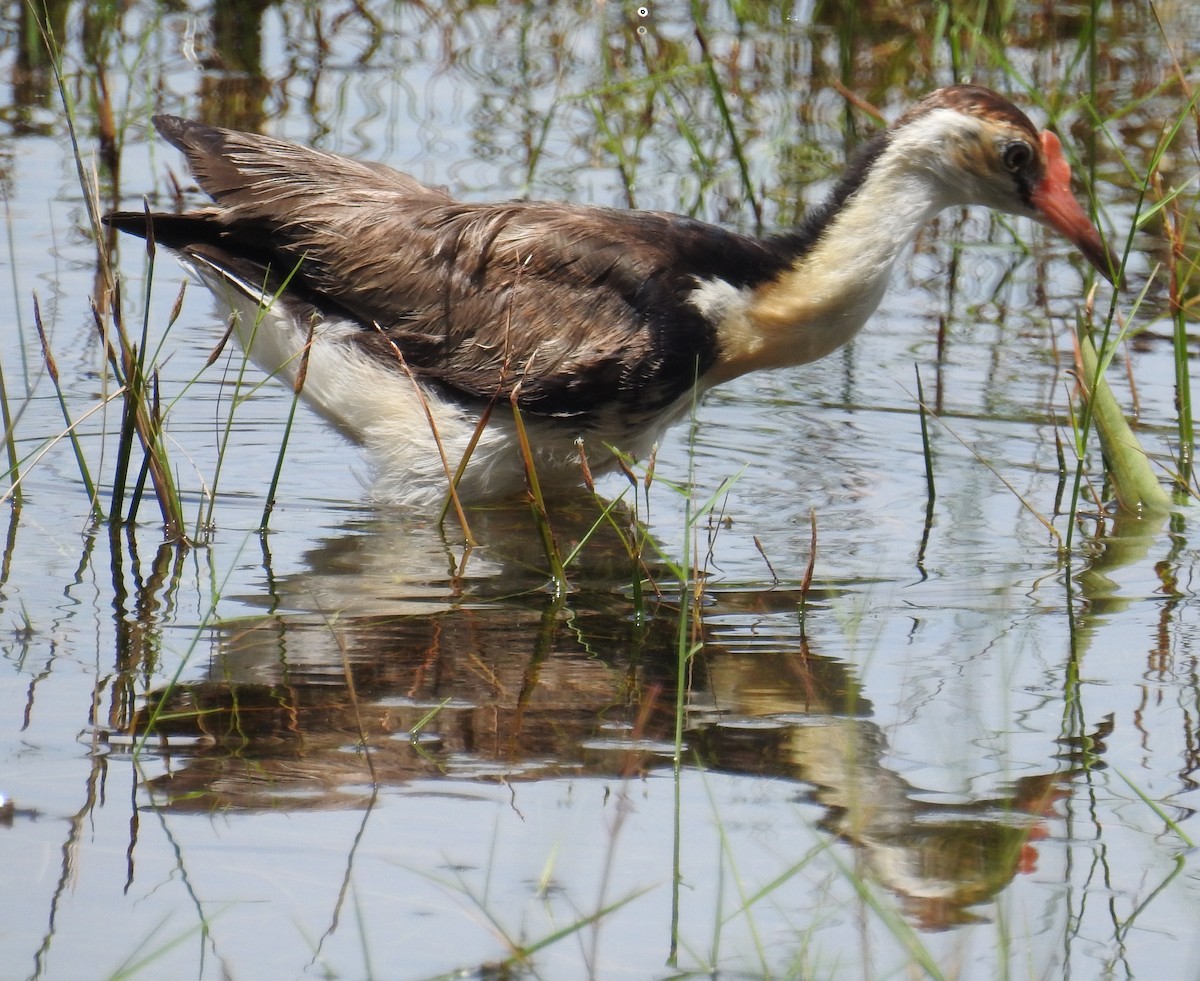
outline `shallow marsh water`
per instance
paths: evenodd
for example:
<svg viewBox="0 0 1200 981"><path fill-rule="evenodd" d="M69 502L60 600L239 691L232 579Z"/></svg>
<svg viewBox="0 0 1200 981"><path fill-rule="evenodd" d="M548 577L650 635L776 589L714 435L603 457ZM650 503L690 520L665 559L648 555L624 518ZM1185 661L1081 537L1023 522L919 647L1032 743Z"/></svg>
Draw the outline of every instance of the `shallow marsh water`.
<svg viewBox="0 0 1200 981"><path fill-rule="evenodd" d="M474 550L432 520L367 501L362 459L307 413L296 418L269 535L256 532L292 397L249 371L224 454L219 453L241 364L233 351L206 369L222 320L202 289L189 289L179 321L166 329L182 273L159 256L147 315L179 484L193 519L216 483L213 521L189 550L166 544L149 500L132 527L94 525L69 443L47 444L64 426L32 322L36 292L72 420L113 390L89 310L97 264L59 97L26 48L23 6L0 6L0 166L8 239L0 282L0 356L25 476L23 505L7 517L0 585L0 733L1 972L7 977L422 977L493 972L520 947L530 953L511 972L551 978L675 976L1200 977L1200 870L1195 851L1200 712L1192 504L1158 521L1087 507L1066 556L1037 515L1066 535L1059 444L1070 454L1070 336L1085 288L1080 261L1036 230L978 214L944 214L902 264L882 311L852 346L814 366L741 380L711 395L662 447L648 493L605 480L648 529L646 600L637 598L630 554L612 532L592 536L568 572L572 591L556 598L527 510L473 513ZM679 210L753 230L755 215L703 68L688 6L284 4L129 5L116 25L79 4L53 5L85 163L94 166L101 73L116 111L121 178L96 162L102 203L168 202L181 162L149 133L151 111L178 112L382 160L476 200L525 195ZM840 85L891 114L951 75L949 51L920 12L821 4L708 10L703 26L766 227L785 225L819 196L868 117L848 106ZM1200 27L1189 5L1161 5L1170 53L1147 6L1123 3L1095 20L1099 132L1089 124L1088 13L1018 3L1010 21L954 35L961 71L1016 95L1042 123L1050 106L1083 174L1094 171L1102 225L1123 240L1156 137L1187 101L1170 88L1172 53L1195 78ZM1135 381L1140 437L1166 467L1174 450L1174 368L1158 279L1112 380L1128 405ZM685 694L685 767L671 770L681 607L671 568L693 557L705 573ZM119 412L111 405L80 422L81 446L98 481L111 481ZM126 321L141 325L146 267L140 243L119 243ZM552 515L563 549L588 536L599 506L584 495ZM1131 296L1164 255L1153 221L1133 239ZM936 498L926 487L914 364L937 416L930 435ZM701 502L735 475L713 518L689 533L682 484ZM1169 185L1195 178L1196 159L1183 143L1166 158ZM983 60L988 45L1007 44L1008 76ZM802 595L815 515L818 545L811 590ZM1103 493L1099 459L1088 459L1092 487Z"/></svg>

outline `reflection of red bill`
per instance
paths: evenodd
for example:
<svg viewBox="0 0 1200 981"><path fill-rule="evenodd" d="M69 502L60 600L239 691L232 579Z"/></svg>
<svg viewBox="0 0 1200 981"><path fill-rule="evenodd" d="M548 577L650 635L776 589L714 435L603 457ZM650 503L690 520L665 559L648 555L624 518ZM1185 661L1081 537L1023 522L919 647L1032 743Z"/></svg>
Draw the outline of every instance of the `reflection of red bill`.
<svg viewBox="0 0 1200 981"><path fill-rule="evenodd" d="M1016 864L1016 874L1029 874L1036 871L1038 855L1037 849L1033 843L1045 839L1049 836L1049 832L1044 823L1040 822L1030 829L1026 840L1021 847Z"/></svg>

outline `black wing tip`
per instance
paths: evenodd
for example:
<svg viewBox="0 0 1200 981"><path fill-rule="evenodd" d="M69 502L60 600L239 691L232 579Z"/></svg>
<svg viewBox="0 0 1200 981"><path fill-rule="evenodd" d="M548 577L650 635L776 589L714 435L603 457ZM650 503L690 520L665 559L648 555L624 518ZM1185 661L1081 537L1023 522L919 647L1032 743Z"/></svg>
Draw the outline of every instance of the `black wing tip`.
<svg viewBox="0 0 1200 981"><path fill-rule="evenodd" d="M145 238L149 235L149 229L161 215L139 211L111 211L101 216L100 221L104 226ZM176 115L166 114L155 114L150 119L159 134L178 149L185 150L184 142L186 131L192 127L199 126L205 129L209 128Z"/></svg>
<svg viewBox="0 0 1200 981"><path fill-rule="evenodd" d="M101 222L108 227L143 238L152 235L158 245L178 251L200 244L216 245L224 241L223 229L209 212L179 213L135 211L113 211L102 216Z"/></svg>
<svg viewBox="0 0 1200 981"><path fill-rule="evenodd" d="M143 238L147 237L148 227L152 225L155 217L152 213L149 217L145 211L112 211L101 216L100 220L103 225L121 231L133 234Z"/></svg>

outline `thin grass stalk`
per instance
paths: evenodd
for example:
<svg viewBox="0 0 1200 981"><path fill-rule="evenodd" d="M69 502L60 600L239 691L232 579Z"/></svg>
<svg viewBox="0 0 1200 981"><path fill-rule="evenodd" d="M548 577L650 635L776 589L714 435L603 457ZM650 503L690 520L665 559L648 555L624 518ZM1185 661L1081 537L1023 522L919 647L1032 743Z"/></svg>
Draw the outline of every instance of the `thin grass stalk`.
<svg viewBox="0 0 1200 981"><path fill-rule="evenodd" d="M562 597L570 589L560 551L556 542L538 477L530 443L518 403L520 383L513 388L510 398L510 403L530 497L531 508L534 520L550 569L556 597Z"/></svg>
<svg viewBox="0 0 1200 981"><path fill-rule="evenodd" d="M950 4L944 0L936 4L932 28L930 35L930 50L936 52L944 44L949 52L951 78L955 83L961 79L957 41L951 22L951 15ZM930 59L936 63L937 58L935 53Z"/></svg>
<svg viewBox="0 0 1200 981"><path fill-rule="evenodd" d="M715 817L720 856L717 860L719 884L714 913L713 936L708 962L714 967L720 962L720 944L725 924L731 922L732 917L721 917L726 866L737 892L738 912L744 916L752 945L757 956L762 977L769 977L771 973L767 950L760 931L750 911L756 896L746 891L744 876L739 872L735 851L728 835L726 825L720 820L719 805L708 782L704 781L706 795Z"/></svg>
<svg viewBox="0 0 1200 981"><path fill-rule="evenodd" d="M151 453L144 452L129 504L126 521L130 523L135 522L145 490L147 479L150 473ZM161 409L158 393L158 381L157 373L149 380L148 396L150 409L150 417L156 431L161 433L162 427Z"/></svg>
<svg viewBox="0 0 1200 981"><path fill-rule="evenodd" d="M108 362L124 394L121 425L111 494L109 522L121 521L135 435L140 442L168 539L185 540L181 500L175 488L162 439L162 418L155 410L152 385L148 385L143 367L144 359L125 331L119 292L112 292L110 314L119 347L114 347L102 315L94 300L91 305L92 313ZM153 250L148 248L150 260L149 282L153 274ZM133 520L137 512L132 508L127 520Z"/></svg>
<svg viewBox="0 0 1200 981"><path fill-rule="evenodd" d="M960 436L940 417L935 415L933 418L979 462L989 470L1022 505L1047 531L1051 537L1063 547L1063 537L1056 527L1023 495L1016 488L1011 481L1007 479L986 459L979 453L977 449ZM1069 548L1069 544L1064 547Z"/></svg>
<svg viewBox="0 0 1200 981"><path fill-rule="evenodd" d="M307 375L317 320L315 316L310 322L305 344L302 350L301 359L293 389L293 395L290 405L279 450L277 454L260 521L259 531L264 534L269 528L269 520L276 502L278 487L281 480L284 459Z"/></svg>
<svg viewBox="0 0 1200 981"><path fill-rule="evenodd" d="M590 103L594 120L600 133L602 145L606 144L610 147L620 179L620 183L624 194L625 207L632 209L637 207L634 176L627 162L624 144L611 127L603 103L597 99Z"/></svg>
<svg viewBox="0 0 1200 981"><path fill-rule="evenodd" d="M760 537L756 534L751 537L757 551L765 564L770 575L773 585L777 586L781 581L775 568L767 554L766 549Z"/></svg>
<svg viewBox="0 0 1200 981"><path fill-rule="evenodd" d="M1160 803L1150 798L1146 792L1121 770L1117 768L1116 773L1126 784L1153 812L1171 832L1178 836L1188 849L1195 849L1198 843L1187 834L1182 825L1165 810Z"/></svg>
<svg viewBox="0 0 1200 981"><path fill-rule="evenodd" d="M236 907L231 901L227 907L212 914L206 914L204 920L162 940L153 947L148 946L151 941L156 941L159 935L167 926L166 916L157 923L153 931L143 938L139 947L135 949L107 975L109 981L125 981L155 974L162 969L162 963L172 951L186 943L190 945L199 937L202 943L207 942L209 934L209 917L213 919ZM139 771L138 780L149 782L149 776Z"/></svg>
<svg viewBox="0 0 1200 981"><path fill-rule="evenodd" d="M608 100L621 96L630 85L623 69L618 72L619 77L614 77L613 51L601 35L599 47L599 56L603 82L601 86L586 93L587 103L601 138L599 144L608 148L618 173L627 208L636 208L635 179L639 146L644 135L643 127L635 126L632 135L634 146L632 155L627 154L624 136L616 132L611 124ZM644 114L648 119L651 115L656 97L667 92L651 65L652 57L639 33L634 33L634 38L646 67L651 73L642 83L652 86L646 96ZM619 112L610 115L619 121L622 117Z"/></svg>
<svg viewBox="0 0 1200 981"><path fill-rule="evenodd" d="M373 327L389 345L399 365L413 387L413 391L423 411L438 453L448 483L447 502L453 507L464 538L464 544L472 549L477 543L472 534L463 505L457 491L458 480L463 473L483 428L482 424L478 427L466 453L455 471L451 470L447 455L431 409L422 388L399 347L377 322ZM444 519L448 507L443 504L440 521Z"/></svg>
<svg viewBox="0 0 1200 981"><path fill-rule="evenodd" d="M632 561L631 590L634 603L634 623L640 629L646 626L648 615L646 600L646 585L648 581L657 592L657 586L653 584L653 578L645 561L646 544L650 540L651 504L650 491L656 472L658 445L656 442L651 449L650 456L643 474L643 488L645 503L644 515L640 513L637 504L638 498L635 490L635 508L631 520L631 540L634 550L630 557Z"/></svg>
<svg viewBox="0 0 1200 981"><path fill-rule="evenodd" d="M495 395L483 410L450 480L450 487L439 511L438 522L439 529L443 527L451 508L454 507L464 530L465 545L472 548L476 543L471 535L461 503L457 495L457 491L468 465L489 422L495 406ZM428 416L432 427L432 417L431 412Z"/></svg>
<svg viewBox="0 0 1200 981"><path fill-rule="evenodd" d="M645 560L646 543L652 540L648 530L649 498L648 491L653 473L653 466L648 470L643 480L647 493L647 516L644 520L640 514L636 479L630 484L634 489L634 502L628 526L616 519L615 512L625 498L626 490L606 501L598 494L582 441L578 441L579 460L585 485L602 510L563 561L564 568L570 568L602 524L607 523L616 535L630 562L630 590L633 625L640 631L645 627L648 617L647 584L661 597L652 573ZM609 450L620 459L620 452L616 447L608 446Z"/></svg>
<svg viewBox="0 0 1200 981"><path fill-rule="evenodd" d="M914 365L916 379L917 397L922 444L927 490L927 498L930 506L936 498L936 492L928 422L928 411L924 396L922 380L918 366Z"/></svg>
<svg viewBox="0 0 1200 981"><path fill-rule="evenodd" d="M684 573L671 557L664 553L649 530L650 508L649 488L654 478L657 445L652 451L651 457L640 483L646 494L645 515L640 509L639 480L631 465L631 459L614 446L605 444L616 460L618 467L626 477L634 496L632 511L627 525L620 524L611 516L617 505L624 500L627 491L623 489L618 497L606 503L601 518L607 518L631 561L631 599L634 625L644 627L649 613L646 601L648 587L659 601L663 594L646 560L646 554L648 545L677 577L683 577ZM580 445L581 461L589 489L603 505L597 492ZM583 542L571 554L572 559L577 555Z"/></svg>
<svg viewBox="0 0 1200 981"><path fill-rule="evenodd" d="M632 495L632 505L627 529L618 529L618 534L625 547L631 563L631 599L634 622L639 628L645 624L646 610L643 589L643 562L644 536L640 530L644 527L640 512L639 480L632 466L633 460L614 446L606 444L613 454L618 467L628 482ZM623 489L621 499L627 493Z"/></svg>
<svg viewBox="0 0 1200 981"><path fill-rule="evenodd" d="M1093 421L1094 406L1091 399L1085 398L1078 416L1072 415L1076 460L1072 481L1066 534L1061 546L1069 556L1073 546L1074 535L1084 481L1087 444ZM1115 316L1117 298L1115 289L1103 333L1102 350L1106 350L1113 320ZM1094 390L1108 363L1107 359L1098 365L1095 375L1087 379L1088 386ZM1145 192L1144 187L1134 214L1140 211ZM1089 324L1088 333L1090 338L1092 328ZM1089 300L1088 306L1090 318L1091 304ZM1077 330L1082 331L1082 325L1077 325Z"/></svg>
<svg viewBox="0 0 1200 981"><path fill-rule="evenodd" d="M586 545L594 536L602 524L607 522L614 530L629 556L636 561L638 554L638 547L629 537L625 528L614 519L614 513L624 499L625 490L621 494L610 500L604 501L596 493L597 502L601 504L600 513L574 547L563 560L564 569L570 567L581 554ZM595 494L594 486L591 491Z"/></svg>
<svg viewBox="0 0 1200 981"><path fill-rule="evenodd" d="M977 48L987 45L986 20L990 4L978 3L971 5L951 2L944 5L946 21L943 27L949 48L952 80L958 82L970 77L981 59Z"/></svg>
<svg viewBox="0 0 1200 981"><path fill-rule="evenodd" d="M1183 490L1189 489L1194 480L1195 439L1187 344L1187 320L1183 299L1188 281L1195 268L1180 263L1186 256L1184 229L1194 222L1197 202L1194 198L1189 221L1184 221L1179 213L1177 195L1171 195L1171 206L1163 208L1169 246L1167 280L1172 317L1179 445L1177 460L1178 480ZM1196 130L1200 134L1200 104L1188 81L1189 76L1172 50L1168 33L1159 13L1157 4L1151 0L1150 10L1170 55L1177 83L1188 102L1180 114L1171 138L1178 132L1185 117L1191 115ZM1154 172L1157 187L1161 189L1156 159Z"/></svg>
<svg viewBox="0 0 1200 981"><path fill-rule="evenodd" d="M657 682L644 691L630 736L631 748L624 755L620 768L622 788L616 799L616 805L613 816L608 825L608 837L596 895L596 903L602 907L610 889L617 861L617 845L621 834L634 810L630 802L628 790L631 783L638 780L641 768L642 752L631 747L640 745L646 737L648 724L655 711L661 689ZM603 960L599 949L600 931L598 926L591 934L591 941L586 957L590 973L594 975L597 967Z"/></svg>
<svg viewBox="0 0 1200 981"><path fill-rule="evenodd" d="M1172 867L1170 872L1127 914L1122 919L1114 934L1114 938L1124 945L1130 932L1136 930L1140 931L1158 928L1160 921L1156 920L1145 926L1140 923L1145 912L1165 891L1172 882L1188 869L1189 864L1184 855L1177 853L1172 856ZM1141 791L1130 783L1133 790L1154 810L1167 820L1169 826L1178 827ZM1190 846L1195 847L1185 834L1184 839Z"/></svg>
<svg viewBox="0 0 1200 981"><path fill-rule="evenodd" d="M21 511L19 507L14 506L9 511L9 519L7 523L5 539L2 551L0 555L0 589L10 581L17 539L17 532ZM12 637L19 636L26 639L32 636L33 631L28 612L23 606L21 610L22 617L21 622L14 624Z"/></svg>
<svg viewBox="0 0 1200 981"><path fill-rule="evenodd" d="M6 235L9 257L9 263L12 294L16 298L22 292L18 276L18 268L13 219L6 181L0 181L0 199L4 201ZM29 366L25 347L22 343L18 348L27 389L29 388ZM12 313L16 324L18 338L24 338L24 325L19 304L15 304Z"/></svg>
<svg viewBox="0 0 1200 981"><path fill-rule="evenodd" d="M202 504L198 512L195 533L198 540L202 537L203 531L212 528L215 520L215 511L217 491L225 457L234 428L234 416L249 364L248 354L243 353L234 382L234 393L228 414L225 419L217 452L217 460L207 498L207 505ZM206 367L212 364L219 357L235 328L235 323L231 321L228 329L209 358ZM258 327L259 319L251 331L251 346L254 333Z"/></svg>
<svg viewBox="0 0 1200 981"><path fill-rule="evenodd" d="M39 462L64 438L69 438L71 432L96 413L102 410L111 402L125 395L124 388L119 388L103 398L73 421L67 430L50 439L29 457L22 461L23 471L4 492L0 494L0 503L10 500L19 490L24 479Z"/></svg>
<svg viewBox="0 0 1200 981"><path fill-rule="evenodd" d="M93 305L93 313L101 330L106 336L105 345L110 365L119 384L125 392L121 408L121 422L117 443L116 458L110 494L110 521L124 510L125 489L131 464L131 455L135 422L135 406L139 404L142 395L137 390L139 380L129 369L127 342L121 319L119 302L113 306L114 320L118 341L119 349L108 342L106 329L99 309Z"/></svg>
<svg viewBox="0 0 1200 981"><path fill-rule="evenodd" d="M115 279L107 249L103 245L104 239L98 204L95 196L90 193L91 184L83 164L83 158L75 125L74 106L61 71L61 52L47 17L38 16L45 13L45 5L26 0L27 9L32 11L45 48L64 112L64 117L77 174L97 251L102 279L106 290L111 293L115 292Z"/></svg>
<svg viewBox="0 0 1200 981"><path fill-rule="evenodd" d="M132 449L135 437L141 446L155 491L155 495L168 538L178 540L185 538L181 499L175 489L161 437L162 419L156 421L147 378L138 370L136 354L122 325L119 304L114 304L115 325L120 346L119 351L105 340L110 362L124 395L121 432L118 442L118 455L113 484L109 521L119 521L124 503L124 494L132 459ZM93 313L103 334L104 328L99 311L93 306Z"/></svg>
<svg viewBox="0 0 1200 981"><path fill-rule="evenodd" d="M282 473L284 460L300 402L300 385L293 388L293 394L286 419L278 453L277 452L258 528L260 534L269 531L269 521L277 501L278 489L282 479ZM308 341L311 345L311 333ZM212 499L215 503L215 492Z"/></svg>
<svg viewBox="0 0 1200 981"><path fill-rule="evenodd" d="M67 426L67 434L72 446L73 453L89 500L89 507L96 520L103 520L103 515L99 503L99 495L91 476L87 461L70 416L70 412L65 395L62 389L56 362L51 351L41 315L39 299L36 292L33 296L34 320L42 351L43 359L52 382L64 421ZM12 435L7 429L8 411L5 403L6 434L11 443ZM10 446L10 451L15 448Z"/></svg>
<svg viewBox="0 0 1200 981"><path fill-rule="evenodd" d="M218 619L218 606L238 566L234 561L228 568L223 578L218 581L215 567L210 565L210 600L192 632L173 672L167 679L158 698L154 700L141 724L141 730L131 747L132 762L139 767L142 756L164 710L169 695L178 686L203 638L207 637L212 626ZM252 532L246 536L236 553L237 557L241 555Z"/></svg>
<svg viewBox="0 0 1200 981"><path fill-rule="evenodd" d="M447 696L417 720L408 730L408 738L417 746L417 738L424 729L445 710L446 706L452 701L453 696Z"/></svg>
<svg viewBox="0 0 1200 981"><path fill-rule="evenodd" d="M689 578L685 575L680 577L680 606L679 623L676 638L676 687L672 766L673 781L672 878L672 892L668 967L678 967L679 932L681 915L682 861L682 787L683 737L685 721L690 635L688 628L690 600ZM691 560L690 544L693 522L693 500L691 489L695 454L689 454L689 483L684 503L684 532L682 546L681 563L683 570L689 568Z"/></svg>
<svg viewBox="0 0 1200 981"><path fill-rule="evenodd" d="M208 495L207 509L202 508L203 516L198 518L196 533L199 538L202 529L211 529L215 521L215 509L220 478L225 458L234 429L234 417L249 365L249 351L253 348L256 335L267 312L290 283L298 270L303 257L289 272L279 287L271 296L270 301L262 304L257 310L248 341L244 346L234 385L235 394L223 427L216 465ZM295 410L293 401L282 444L276 458L272 481L269 485L263 518L260 522L260 531L265 529L265 517L273 510L276 488ZM212 365L220 356L237 326L236 320L231 318L228 328L207 360L205 368ZM172 324L182 304L183 295L181 290L172 313ZM262 295L266 296L268 270L264 278ZM302 350L301 357L307 358L307 346Z"/></svg>
<svg viewBox="0 0 1200 981"><path fill-rule="evenodd" d="M755 217L756 228L761 229L763 224L762 205L756 194L742 143L738 135L707 41L703 25L704 18L703 7L698 0L693 0L692 7L694 34L700 47L702 59L711 91L717 106L718 112L726 131L739 171L744 190Z"/></svg>
<svg viewBox="0 0 1200 981"><path fill-rule="evenodd" d="M808 599L813 579L817 554L818 537L817 526L817 514L815 508L810 508L810 549L805 571L800 587L799 622L801 644L807 641L806 631L808 607Z"/></svg>
<svg viewBox="0 0 1200 981"><path fill-rule="evenodd" d="M1081 43L1086 46L1088 93L1088 101L1091 106L1097 105L1100 64L1099 38L1096 27L1100 14L1101 0L1090 0L1089 14L1085 21ZM1097 135L1093 129L1086 135L1089 142L1089 187L1095 186L1097 156L1095 142Z"/></svg>
<svg viewBox="0 0 1200 981"><path fill-rule="evenodd" d="M4 427L4 440L9 463L8 472L15 486L20 481L19 459L15 441L16 418L10 407L2 360L0 362L0 406ZM10 263L10 273L13 296L18 296L20 292L17 268L13 221L6 182L0 180L0 195L4 200L6 233ZM18 337L24 339L24 331L19 304L15 304L14 314ZM24 343L19 348L27 382L29 376ZM19 507L23 499L23 491L16 489L12 498L15 506Z"/></svg>
<svg viewBox="0 0 1200 981"><path fill-rule="evenodd" d="M694 557L699 554L698 543L693 544L692 536L697 534L700 519L713 514L718 502L726 496L741 473L725 479L705 502L697 506L694 499L695 480L694 427L693 440L689 457L688 479L684 488L684 531L680 564L671 566L680 582L679 620L676 638L676 691L672 763L673 785L672 901L668 966L677 966L681 909L682 865L682 799L683 739L686 723L691 661L703 645L696 635L699 622L698 610L703 591L703 579ZM693 423L696 406L693 401Z"/></svg>
<svg viewBox="0 0 1200 981"><path fill-rule="evenodd" d="M146 399L139 399L139 408L144 408L156 401L151 398L151 386L147 386L146 361L150 332L150 316L154 270L157 251L148 201L144 201L147 232L146 240L147 268L144 290L140 342L135 348L136 354L131 363L132 373L139 380L132 390L145 395ZM151 451L143 439L144 452L141 466L126 518L131 523L135 521L149 468ZM156 433L161 432L161 419L156 409L148 413L152 431Z"/></svg>
<svg viewBox="0 0 1200 981"><path fill-rule="evenodd" d="M12 479L11 484L13 491L13 505L19 509L23 503L23 492L19 489L20 469L15 440L15 421L10 410L2 361L0 361L0 417L2 417L4 428L4 441L9 464L7 472Z"/></svg>
<svg viewBox="0 0 1200 981"><path fill-rule="evenodd" d="M696 388L693 389L691 437L689 441L687 482L684 488L684 532L679 565L676 570L679 586L679 621L676 636L676 669L672 766L673 786L672 883L669 952L666 964L675 968L678 963L679 933L681 915L682 861L682 794L683 738L685 726L690 659L694 652L691 640L690 619L692 596L690 573L693 553L691 540L695 523L694 499L695 477L695 415L698 406Z"/></svg>
<svg viewBox="0 0 1200 981"><path fill-rule="evenodd" d="M128 394L124 407L121 438L118 449L118 471L120 479L114 481L112 506L109 521L120 520L119 500L123 497L132 451L132 442L135 435L142 449L168 539L185 540L185 525L181 499L175 486L162 436L162 418L155 410L154 385L146 373L146 350L149 345L149 314L156 256L156 246L148 202L146 206L146 245L148 264L145 289L141 344L133 345L125 328L119 301L114 292L113 321L120 347L120 365L114 367ZM136 506L131 506L127 519L132 522L136 517ZM137 495L130 504L136 505Z"/></svg>
<svg viewBox="0 0 1200 981"><path fill-rule="evenodd" d="M1179 212L1177 195L1169 205L1164 207L1162 217L1168 246L1165 271L1172 328L1173 356L1176 402L1178 447L1176 453L1177 482L1184 491L1191 485L1195 459L1195 437L1188 351L1188 322L1185 301L1187 283L1190 271L1182 260L1186 258L1186 224ZM1155 184L1161 195L1161 181L1156 173Z"/></svg>
<svg viewBox="0 0 1200 981"><path fill-rule="evenodd" d="M460 874L456 872L456 889L470 900L498 937L510 950L509 956L499 963L506 973L516 966L531 967L528 963L533 955L594 924L653 890L652 886L636 889L621 899L616 900L532 942L521 942L510 934L492 907L488 906L488 897L475 895ZM424 873L419 873L446 887L447 884Z"/></svg>
<svg viewBox="0 0 1200 981"><path fill-rule="evenodd" d="M122 349L121 364L112 363L126 396L118 454L119 481L114 481L110 521L121 520L124 484L127 478L132 437L136 434L148 461L150 473L168 539L183 540L184 534L181 503L173 483L160 433L155 429L153 417L142 401L146 392L144 374L131 370L135 360L121 319L118 314L114 319ZM58 90L78 178L95 243L105 299L112 302L114 311L119 310L119 294L100 220L100 211L96 193L86 171L76 128L73 104L62 73L60 49L46 18L38 16L37 8L31 4ZM153 256L153 244L148 234L147 250ZM143 340L149 327L146 323Z"/></svg>
<svg viewBox="0 0 1200 981"><path fill-rule="evenodd" d="M1178 472L1178 481L1181 489L1186 490L1194 483L1195 445L1195 432L1190 377L1190 365L1188 345L1188 323L1184 310L1173 301L1173 333L1175 381L1177 402L1178 436L1179 446L1176 464ZM1178 275L1171 275L1172 291L1178 296L1180 283Z"/></svg>
<svg viewBox="0 0 1200 981"><path fill-rule="evenodd" d="M893 904L879 897L870 882L840 858L835 849L827 851L831 861L835 865L866 907L872 911L906 952L914 964L923 970L930 981L950 981L937 963L932 952L923 942L919 934L903 917Z"/></svg>

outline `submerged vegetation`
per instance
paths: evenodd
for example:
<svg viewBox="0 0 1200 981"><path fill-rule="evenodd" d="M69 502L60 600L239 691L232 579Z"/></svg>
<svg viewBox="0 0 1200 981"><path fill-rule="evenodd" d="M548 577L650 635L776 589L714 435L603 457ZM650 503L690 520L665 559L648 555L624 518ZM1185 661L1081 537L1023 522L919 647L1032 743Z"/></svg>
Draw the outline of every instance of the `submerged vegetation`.
<svg viewBox="0 0 1200 981"><path fill-rule="evenodd" d="M781 976L1042 976L1075 959L1139 960L1129 928L1184 882L1191 810L1172 801L1196 777L1196 657L1185 640L1192 560L1186 525L1196 491L1188 326L1196 321L1198 48L1161 6L820 3L465 5L215 3L206 8L23 0L5 5L0 26L13 41L5 143L40 140L71 162L70 229L54 228L55 282L33 274L18 176L2 173L12 305L0 359L7 521L0 585L28 730L44 709L50 669L30 668L53 604L15 589L46 525L56 546L83 537L65 592L105 570L114 623L67 741L85 725L89 790L73 816L42 942L12 952L31 976L47 976L64 945L54 913L72 888L72 860L114 760L129 763L134 825L160 822L165 846L135 826L118 895L154 865L185 882L191 918L139 924L108 971L127 977L184 964L195 973L255 973L225 909L198 885L204 863L175 841L179 815L363 812L332 901L327 933L305 936L312 970L389 976L372 951L397 949L371 904L393 887L362 868L359 845L459 903L488 928L447 961L412 936L413 977L452 972L602 975L624 930L646 977L686 972ZM869 331L916 320L915 341L877 366L857 349L801 382L763 382L756 410L804 428L809 470L780 476L797 459L766 438L747 446L696 411L668 449L596 483L583 462L577 499L544 500L528 446L528 507L469 511L449 491L441 515L410 516L346 502L351 449L312 449L297 390L281 392L254 370L149 237L142 257L99 223L101 212L147 197L180 203L191 193L147 136L151 112L176 111L241 128L271 127L456 185L477 198L522 194L676 210L759 233L796 222L866 132L933 86L967 78L1009 92L1058 132L1120 257L1124 289L1099 288L1004 218L947 214L919 242L904 287L930 310L883 309ZM1149 871L1103 937L1081 904L1044 965L1013 954L1032 932L1017 898L1038 842L1075 794L1131 833L1156 825ZM1179 770L1120 771L1127 802L1101 800L1100 775L1119 723L1090 704L1085 660L1134 569L1156 619L1152 667L1174 697L1187 758ZM917 764L891 758L905 735L871 704L884 698L895 717L920 716L938 689L905 646L948 609L982 620L1021 595L1031 604L994 631L925 640L978 701L946 716L979 715L987 769L972 772L938 732ZM432 836L449 812L421 812L418 830L388 810L419 782L498 805L487 847ZM583 846L530 806L564 779L604 782L594 874L558 850ZM638 794L648 801L669 773L670 865L651 882L630 873ZM438 857L396 859L367 832L375 811ZM856 443L890 445L908 433L921 454L872 458L855 484ZM556 840L539 875L511 867L526 833ZM741 833L762 821L789 834L750 859ZM903 502L869 511L875 529L846 513L880 492ZM912 544L899 572L879 540L893 531ZM963 518L983 500L1016 546L994 543L992 517ZM1145 709L1148 669L1121 691ZM892 598L914 575L933 597ZM396 144L406 113L421 145ZM863 393L881 410L859 421ZM1058 461L1046 480L1043 442ZM276 571L281 548L298 572ZM760 794L768 817L744 805Z"/></svg>

